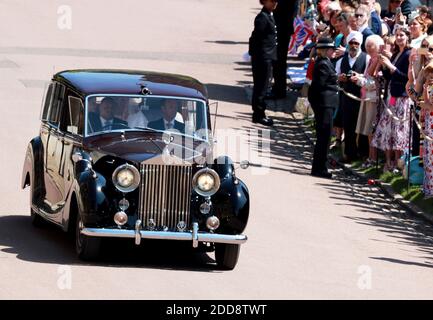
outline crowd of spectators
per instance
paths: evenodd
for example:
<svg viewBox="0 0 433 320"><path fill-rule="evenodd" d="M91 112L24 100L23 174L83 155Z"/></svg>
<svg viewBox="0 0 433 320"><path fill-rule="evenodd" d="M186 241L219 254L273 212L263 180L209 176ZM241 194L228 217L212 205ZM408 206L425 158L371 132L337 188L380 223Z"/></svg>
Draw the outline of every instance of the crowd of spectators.
<svg viewBox="0 0 433 320"><path fill-rule="evenodd" d="M351 163L356 160L362 160L362 166L366 168L376 165L379 153L385 156L384 171L397 173L403 169L405 155L419 156L424 169L424 185L423 190L426 197L433 197L433 26L430 8L415 0L390 0L387 6L383 8L374 0L310 0L301 2L301 10L304 21L313 28L312 43L321 43L319 39L330 38L334 41L335 49L330 59L337 73L339 90L339 105L333 117L333 134L337 137L331 148L341 148L342 162ZM312 48L310 54L310 71L318 56L313 45L305 47Z"/></svg>

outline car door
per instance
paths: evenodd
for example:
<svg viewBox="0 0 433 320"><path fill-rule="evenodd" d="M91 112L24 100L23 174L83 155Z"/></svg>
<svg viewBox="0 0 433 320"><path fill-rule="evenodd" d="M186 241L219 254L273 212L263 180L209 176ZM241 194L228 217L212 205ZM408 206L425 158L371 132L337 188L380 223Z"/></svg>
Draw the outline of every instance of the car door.
<svg viewBox="0 0 433 320"><path fill-rule="evenodd" d="M46 159L50 127L49 121L50 109L56 85L53 81L48 87L44 98L43 107L41 115L41 119L42 123L39 133L43 148L43 162L39 163L34 163L35 167L35 172L38 172L44 180L44 183L46 179ZM44 204L40 200L46 200L46 182L40 190L40 198L35 199L36 203L35 203L39 208ZM42 164L42 167L38 166Z"/></svg>
<svg viewBox="0 0 433 320"><path fill-rule="evenodd" d="M63 135L60 129L60 121L65 93L65 86L59 83L54 83L52 98L47 117L45 132L46 137L45 146L45 168L44 172L46 195L43 208L44 211L49 214L57 214L64 204L61 187L58 183L59 167L61 159L62 140Z"/></svg>
<svg viewBox="0 0 433 320"><path fill-rule="evenodd" d="M76 148L81 147L84 124L84 108L81 98L76 95L71 91L67 90L62 111L63 111L60 124L60 129L63 134L57 145L56 151L60 160L58 170L58 181L56 182L62 194L62 198L66 200L71 188L73 181L73 169L74 165L72 161L72 154Z"/></svg>

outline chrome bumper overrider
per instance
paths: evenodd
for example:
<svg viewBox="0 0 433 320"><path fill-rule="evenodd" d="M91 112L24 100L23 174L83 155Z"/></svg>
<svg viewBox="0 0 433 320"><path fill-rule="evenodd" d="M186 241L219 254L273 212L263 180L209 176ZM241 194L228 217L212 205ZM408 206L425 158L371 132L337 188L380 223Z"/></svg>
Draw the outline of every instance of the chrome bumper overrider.
<svg viewBox="0 0 433 320"><path fill-rule="evenodd" d="M141 222L139 219L136 224L135 230L112 229L96 228L83 228L81 231L82 234L90 237L99 237L122 238L134 238L137 245L141 244L141 239L177 240L189 241L193 241L193 247L196 248L199 242L207 242L233 244L244 244L247 240L247 235L232 235L208 233L200 233L198 230L198 224L193 222L193 230L190 232L176 232L154 231L145 231L141 230Z"/></svg>

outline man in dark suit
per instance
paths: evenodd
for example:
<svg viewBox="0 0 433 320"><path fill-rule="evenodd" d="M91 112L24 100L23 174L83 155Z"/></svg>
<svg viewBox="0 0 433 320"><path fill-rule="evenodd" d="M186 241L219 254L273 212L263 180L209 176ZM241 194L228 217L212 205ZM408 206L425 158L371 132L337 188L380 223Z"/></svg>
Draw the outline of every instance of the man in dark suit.
<svg viewBox="0 0 433 320"><path fill-rule="evenodd" d="M113 116L113 111L116 107L116 103L114 99L110 97L105 97L102 101L98 107L96 112L88 112L88 123L89 133L97 132L102 131L107 131L119 129L125 129L129 128L127 122Z"/></svg>
<svg viewBox="0 0 433 320"><path fill-rule="evenodd" d="M253 87L252 104L253 114L252 119L253 123L260 123L270 127L273 123L272 119L266 117L265 111L267 106L265 100L266 94L272 74L272 63L277 60L277 29L272 12L276 9L278 0L259 0L263 7L261 11L256 17L254 23L254 29L249 40L249 52L251 59L254 86Z"/></svg>
<svg viewBox="0 0 433 320"><path fill-rule="evenodd" d="M369 36L374 34L368 25L368 22L370 18L370 11L367 5L361 5L356 9L355 14L358 29L357 31L361 32L363 39L361 47L362 52L366 52L365 46L366 38Z"/></svg>
<svg viewBox="0 0 433 320"><path fill-rule="evenodd" d="M287 85L287 57L290 38L294 31L293 26L293 21L298 9L298 0L279 0L278 5L273 13L277 29L277 59L273 65L273 71L274 85L272 91L274 98L282 98L286 97Z"/></svg>
<svg viewBox="0 0 433 320"><path fill-rule="evenodd" d="M176 130L181 133L185 133L185 125L175 119L178 109L178 102L173 99L164 99L162 102L161 111L163 116L162 118L148 123L148 127L153 129L165 131L166 130Z"/></svg>
<svg viewBox="0 0 433 320"><path fill-rule="evenodd" d="M370 18L368 22L368 26L369 25L372 32L377 35L382 36L382 23L380 17L377 13L375 9L375 5L376 1L374 0L361 0L361 3L365 5L369 8L370 12ZM364 38L364 42L365 44L365 40Z"/></svg>

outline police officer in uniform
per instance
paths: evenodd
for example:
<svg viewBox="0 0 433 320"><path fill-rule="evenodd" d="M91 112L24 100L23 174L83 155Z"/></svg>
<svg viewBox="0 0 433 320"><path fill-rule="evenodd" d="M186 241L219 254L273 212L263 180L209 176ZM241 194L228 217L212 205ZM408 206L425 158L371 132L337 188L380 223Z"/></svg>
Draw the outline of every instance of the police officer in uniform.
<svg viewBox="0 0 433 320"><path fill-rule="evenodd" d="M254 86L253 89L252 104L253 114L252 121L255 123L260 123L267 126L273 125L273 120L265 116L266 105L265 100L266 94L272 74L272 64L277 58L277 31L274 18L272 13L277 7L278 0L259 0L263 7L261 11L256 17L254 23L254 29L249 41L249 52L251 59Z"/></svg>
<svg viewBox="0 0 433 320"><path fill-rule="evenodd" d="M273 65L273 72L274 84L272 90L273 98L280 99L286 97L287 89L287 61L288 49L291 35L294 33L293 21L298 10L299 0L279 0L278 5L274 13L274 16L278 32L277 35L277 59Z"/></svg>
<svg viewBox="0 0 433 320"><path fill-rule="evenodd" d="M308 99L314 112L315 120L315 126L317 139L315 144L311 175L324 178L331 178L332 174L328 170L326 165L328 156L328 152L333 124L333 115L338 105L339 99L337 80L337 74L331 61L335 48L335 44L331 38L322 38L317 41L316 48L317 57L314 65L312 82L308 92Z"/></svg>

